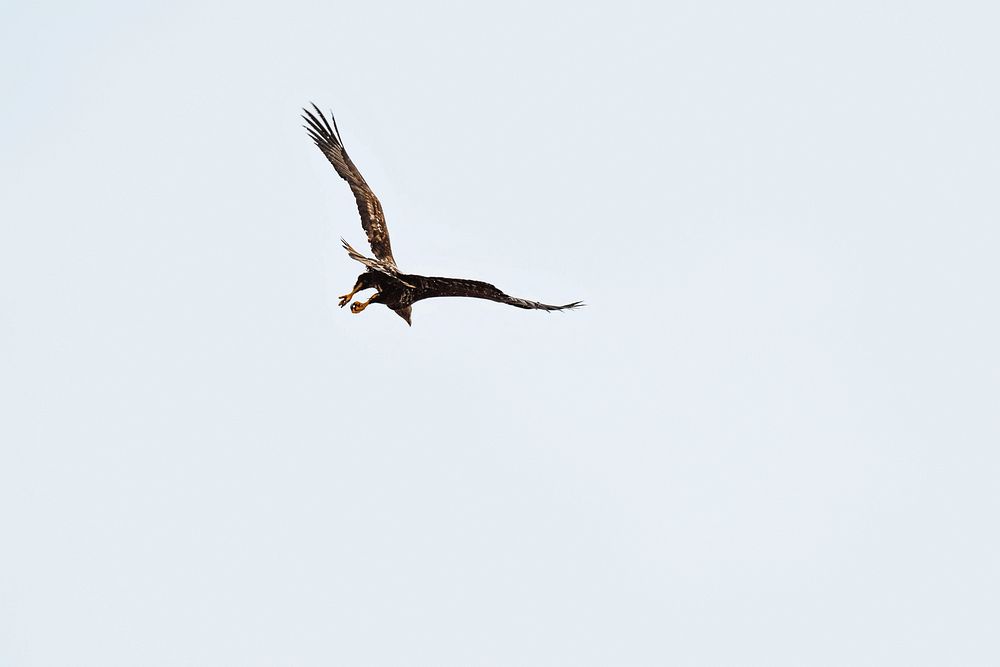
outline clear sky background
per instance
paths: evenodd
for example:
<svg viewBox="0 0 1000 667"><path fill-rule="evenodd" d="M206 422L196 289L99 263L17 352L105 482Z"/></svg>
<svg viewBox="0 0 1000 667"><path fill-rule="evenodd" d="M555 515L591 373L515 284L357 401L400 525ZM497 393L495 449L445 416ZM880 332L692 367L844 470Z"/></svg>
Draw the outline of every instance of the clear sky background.
<svg viewBox="0 0 1000 667"><path fill-rule="evenodd" d="M0 338L0 663L6 666L531 665L995 665L1000 663L1000 416L1000 268L1000 119L998 11L988 2L247 3L243 2L8 2L0 13ZM412 329L382 306L355 316L335 305L360 273L337 239L365 247L352 196L300 127L299 108L311 100L336 113L348 149L385 206L397 260L406 271L484 279L517 296L555 303L584 299L589 307L566 315L530 312L476 300L434 300L415 306Z"/></svg>

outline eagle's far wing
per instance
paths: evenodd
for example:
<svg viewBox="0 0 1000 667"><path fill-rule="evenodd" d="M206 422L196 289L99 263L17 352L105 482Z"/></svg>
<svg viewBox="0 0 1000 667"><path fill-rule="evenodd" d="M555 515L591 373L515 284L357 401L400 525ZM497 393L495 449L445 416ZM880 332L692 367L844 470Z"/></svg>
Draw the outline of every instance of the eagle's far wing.
<svg viewBox="0 0 1000 667"><path fill-rule="evenodd" d="M507 295L494 285L480 281L465 279L433 277L426 277L423 281L418 299L441 297L467 297L491 300L524 309L535 309L547 311L555 311L578 308L585 305L579 301L563 305L551 305Z"/></svg>
<svg viewBox="0 0 1000 667"><path fill-rule="evenodd" d="M363 228L366 233L373 252L376 258L396 268L392 252L385 218L380 202L349 157L343 145L334 118L332 127L320 110L313 104L314 114L305 108L303 118L307 122L306 128L310 136L338 173L349 185L355 197Z"/></svg>

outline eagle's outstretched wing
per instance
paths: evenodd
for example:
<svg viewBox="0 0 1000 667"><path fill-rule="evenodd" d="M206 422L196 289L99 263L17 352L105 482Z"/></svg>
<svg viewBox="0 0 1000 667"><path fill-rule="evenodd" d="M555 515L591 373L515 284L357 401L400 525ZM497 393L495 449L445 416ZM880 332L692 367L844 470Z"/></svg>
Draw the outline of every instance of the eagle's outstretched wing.
<svg viewBox="0 0 1000 667"><path fill-rule="evenodd" d="M535 309L547 311L555 311L578 308L585 305L579 301L563 305L551 305L510 296L506 294L491 284L475 280L434 277L426 277L421 280L418 287L416 300L440 297L468 297L486 299L525 309Z"/></svg>
<svg viewBox="0 0 1000 667"><path fill-rule="evenodd" d="M305 127L316 144L334 167L339 175L349 184L356 200L363 228L366 233L375 257L395 268L396 264L392 252L384 214L379 201L349 157L343 145L334 118L332 127L320 110L313 104L315 115L307 109L303 109L304 113L303 118L307 123Z"/></svg>

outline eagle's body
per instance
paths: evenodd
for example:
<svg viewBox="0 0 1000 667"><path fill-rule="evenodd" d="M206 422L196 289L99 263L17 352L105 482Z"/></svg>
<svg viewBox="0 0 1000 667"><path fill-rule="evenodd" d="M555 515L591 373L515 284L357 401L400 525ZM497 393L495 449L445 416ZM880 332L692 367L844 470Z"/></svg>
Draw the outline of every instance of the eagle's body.
<svg viewBox="0 0 1000 667"><path fill-rule="evenodd" d="M555 306L509 296L491 284L474 280L424 276L403 273L397 268L392 252L384 216L380 203L348 156L343 146L335 122L332 127L320 110L313 104L316 114L304 109L307 132L342 177L348 182L355 196L360 216L375 258L366 257L352 248L346 241L342 242L350 257L366 266L367 270L359 276L352 292L341 297L339 304L342 308L360 291L373 288L377 291L365 302L356 301L350 305L352 313L359 313L372 303L383 303L411 325L411 305L423 299L439 297L469 297L486 299L526 309L535 309L549 311L575 308L581 306L581 302Z"/></svg>

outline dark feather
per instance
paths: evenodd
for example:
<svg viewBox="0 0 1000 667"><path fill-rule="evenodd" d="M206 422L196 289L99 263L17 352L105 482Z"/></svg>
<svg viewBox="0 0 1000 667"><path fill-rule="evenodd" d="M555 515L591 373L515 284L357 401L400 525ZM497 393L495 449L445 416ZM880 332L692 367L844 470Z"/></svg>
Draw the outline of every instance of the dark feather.
<svg viewBox="0 0 1000 667"><path fill-rule="evenodd" d="M323 113L313 104L315 114L307 109L303 109L303 115L309 135L334 167L337 172L349 185L355 197L363 228L366 233L375 257L395 268L396 264L393 257L385 218L380 202L349 157L343 145L334 118L332 127Z"/></svg>
<svg viewBox="0 0 1000 667"><path fill-rule="evenodd" d="M585 305L580 301L562 305L551 305L511 296L506 294L491 284L475 280L434 277L403 276L408 280L417 284L417 290L413 301L418 301L423 299L441 297L466 297L486 299L525 309L534 309L548 311L555 311L578 308Z"/></svg>

